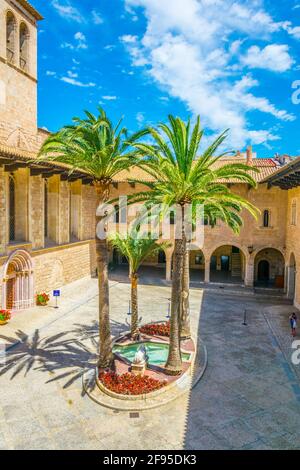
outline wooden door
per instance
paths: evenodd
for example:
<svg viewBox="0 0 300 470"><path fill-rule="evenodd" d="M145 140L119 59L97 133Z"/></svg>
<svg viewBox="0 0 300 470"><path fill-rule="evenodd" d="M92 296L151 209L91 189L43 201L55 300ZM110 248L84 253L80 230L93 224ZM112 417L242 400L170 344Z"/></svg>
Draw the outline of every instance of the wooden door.
<svg viewBox="0 0 300 470"><path fill-rule="evenodd" d="M8 310L12 310L15 298L15 278L10 278L7 282L6 304L7 311Z"/></svg>

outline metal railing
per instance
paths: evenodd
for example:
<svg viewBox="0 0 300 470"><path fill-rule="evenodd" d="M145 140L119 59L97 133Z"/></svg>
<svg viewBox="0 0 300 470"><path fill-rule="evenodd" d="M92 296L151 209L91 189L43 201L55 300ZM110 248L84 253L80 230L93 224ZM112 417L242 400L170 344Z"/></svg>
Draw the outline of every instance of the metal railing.
<svg viewBox="0 0 300 470"><path fill-rule="evenodd" d="M7 48L7 60L12 63L13 61L14 63L14 60L15 52L8 47Z"/></svg>
<svg viewBox="0 0 300 470"><path fill-rule="evenodd" d="M24 58L20 57L20 67L22 70L26 70L27 66L27 62Z"/></svg>

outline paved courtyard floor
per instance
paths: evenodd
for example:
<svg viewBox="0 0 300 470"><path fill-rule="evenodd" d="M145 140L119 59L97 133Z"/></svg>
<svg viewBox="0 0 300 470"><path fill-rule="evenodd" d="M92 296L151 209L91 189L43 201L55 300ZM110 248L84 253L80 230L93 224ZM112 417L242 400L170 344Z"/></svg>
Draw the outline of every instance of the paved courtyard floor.
<svg viewBox="0 0 300 470"><path fill-rule="evenodd" d="M299 370L290 363L291 347L288 326L288 317L293 308L276 298L270 299L248 295L236 295L216 290L191 289L192 326L195 338L199 333L208 348L208 367L202 379L190 394L159 409L139 413L138 417L133 417L130 413L118 412L103 408L92 401L82 391L82 372L85 367L93 367L96 359L98 329L97 318L97 280L84 279L62 289L62 298L59 310L52 307L38 308L16 315L10 324L0 328L1 342L11 347L0 370L0 449L254 449L285 449L300 448L300 393ZM141 285L139 289L142 322L165 319L168 309L170 290L168 286ZM112 329L114 335L128 329L128 304L130 292L129 284L112 281L110 290ZM247 312L247 326L242 324L245 308Z"/></svg>

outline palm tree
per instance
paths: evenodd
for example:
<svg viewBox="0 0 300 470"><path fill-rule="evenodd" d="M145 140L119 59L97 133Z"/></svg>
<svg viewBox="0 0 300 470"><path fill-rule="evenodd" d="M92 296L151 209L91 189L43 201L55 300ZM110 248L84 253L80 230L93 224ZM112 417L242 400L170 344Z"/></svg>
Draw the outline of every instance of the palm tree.
<svg viewBox="0 0 300 470"><path fill-rule="evenodd" d="M143 202L153 205L160 205L163 214L171 207L176 207L176 214L180 219L180 236L175 236L171 303L171 325L169 354L166 366L166 372L170 374L180 374L182 367L180 344L180 336L188 336L190 332L188 313L188 276L183 276L183 272L187 270L187 247L188 243L184 221L190 206L192 216L191 221L195 223L198 205L204 205L205 216L215 220L222 220L237 234L243 222L240 212L244 209L248 210L254 217L257 213L256 208L247 201L231 191L226 184L226 181L234 180L255 186L255 182L248 170L257 171L243 164L231 163L220 165L216 164L225 153L215 156L220 146L226 138L228 130L221 134L202 154L199 158L199 148L203 135L203 131L200 127L200 118L198 117L192 130L190 120L186 124L179 118L169 116L169 124L160 123L157 128L149 128L148 132L155 143L134 142L133 146L138 149L142 156L139 164L150 176L151 181L137 180L131 181L145 185L148 190L129 196L130 203Z"/></svg>
<svg viewBox="0 0 300 470"><path fill-rule="evenodd" d="M128 138L126 129L121 127L122 119L115 127L102 108L98 108L98 116L85 110L85 118L81 119L77 117L73 118L73 125L66 126L48 138L43 145L39 153L39 159L61 162L69 166L70 172L80 169L92 178L97 198L97 211L95 217L96 227L103 222L105 216L101 210L109 199L110 186L114 176L123 170L128 170L136 161L136 151L129 150L131 143L144 134L143 130ZM110 365L112 358L111 338L109 314L108 252L106 239L100 239L96 234L95 238L96 246L99 298L99 335L100 341L98 367L104 368Z"/></svg>
<svg viewBox="0 0 300 470"><path fill-rule="evenodd" d="M158 243L148 235L146 236L140 234L138 230L133 229L130 234L125 237L117 233L110 236L109 240L113 248L117 249L128 261L130 270L131 288L131 304L132 308L131 325L131 335L132 339L136 339L139 335L138 318L138 293L137 289L138 283L138 269L146 258L158 254L159 251L168 247L170 243Z"/></svg>

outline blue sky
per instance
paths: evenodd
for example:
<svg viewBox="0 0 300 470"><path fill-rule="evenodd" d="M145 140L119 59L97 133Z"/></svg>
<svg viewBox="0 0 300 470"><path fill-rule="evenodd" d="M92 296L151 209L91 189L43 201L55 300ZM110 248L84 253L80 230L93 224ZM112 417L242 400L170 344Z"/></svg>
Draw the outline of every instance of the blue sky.
<svg viewBox="0 0 300 470"><path fill-rule="evenodd" d="M132 0L76 0L30 1L46 17L39 25L39 125L53 131L70 122L73 116L82 114L83 109L94 111L99 102L115 121L123 114L126 127L132 131L149 124L165 121L169 112L185 119L200 114L203 126L207 129L205 144L221 131L229 126L228 148L242 149L251 142L261 157L273 156L275 152L300 155L299 131L300 105L292 103L293 83L300 79L300 0L263 1L259 0Z"/></svg>

